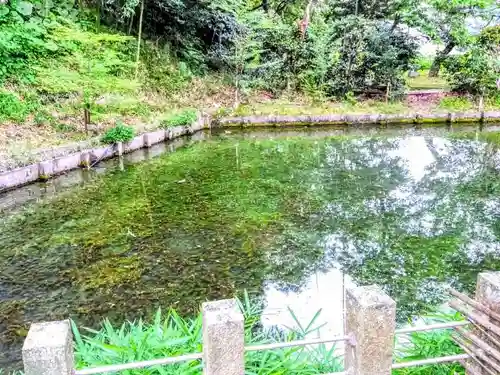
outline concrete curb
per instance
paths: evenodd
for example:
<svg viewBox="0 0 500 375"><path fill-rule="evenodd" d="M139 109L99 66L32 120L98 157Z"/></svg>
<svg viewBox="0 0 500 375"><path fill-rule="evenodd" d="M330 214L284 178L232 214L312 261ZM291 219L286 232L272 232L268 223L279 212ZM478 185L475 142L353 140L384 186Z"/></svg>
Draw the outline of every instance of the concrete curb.
<svg viewBox="0 0 500 375"><path fill-rule="evenodd" d="M138 136L126 143L118 143L114 145L100 147L88 149L57 158L47 160L5 172L0 174L0 193L31 183L41 180L42 181L50 179L50 178L81 167L88 167L97 162L144 148L148 148L159 143L210 128L210 121L199 114L197 121L189 126L178 126L171 128L145 133Z"/></svg>
<svg viewBox="0 0 500 375"><path fill-rule="evenodd" d="M144 148L148 148L154 145L168 140L172 140L188 134L193 134L204 129L210 129L212 125L210 120L199 115L197 121L189 126L180 126L141 134L127 143L89 149L11 170L0 174L0 193L18 187L41 180L45 180L71 170L83 167L88 167L99 161L107 159ZM220 119L214 122L216 126L227 127L242 127L306 125L318 126L331 125L348 125L379 124L383 125L400 124L412 125L416 124L437 123L486 122L500 122L500 112L473 112L469 113L459 113L395 115L374 114L360 115L309 115L291 116L281 115L259 116L229 117Z"/></svg>
<svg viewBox="0 0 500 375"><path fill-rule="evenodd" d="M230 117L222 118L217 121L218 126L234 126L238 127L253 126L277 126L304 125L306 124L314 126L331 125L349 125L372 124L388 125L393 124L407 124L409 125L431 123L449 123L472 122L491 122L500 121L500 112L472 112L468 113L417 114L397 114L393 115L389 114L343 115L300 115L296 116L280 115L254 116Z"/></svg>

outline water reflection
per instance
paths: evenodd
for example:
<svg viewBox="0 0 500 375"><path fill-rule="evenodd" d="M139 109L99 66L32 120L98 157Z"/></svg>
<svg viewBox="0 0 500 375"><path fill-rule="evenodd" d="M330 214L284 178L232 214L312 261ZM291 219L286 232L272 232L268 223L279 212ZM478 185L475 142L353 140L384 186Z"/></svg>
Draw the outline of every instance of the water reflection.
<svg viewBox="0 0 500 375"><path fill-rule="evenodd" d="M306 336L310 338L318 338L344 336L344 301L345 289L352 281L349 276L337 269L333 269L326 272L317 272L310 276L306 282L301 286L298 292L296 288L284 289L273 284L267 285L264 291L265 301L262 322L265 328L281 327L281 329L298 331L312 323L311 328L322 327ZM319 318L314 319L317 313Z"/></svg>
<svg viewBox="0 0 500 375"><path fill-rule="evenodd" d="M73 317L83 324L95 325L105 316L117 321L147 316L158 307L173 307L183 314L193 314L203 301L231 297L245 290L265 305L264 324L293 325L287 304L304 323L322 308L321 320L329 323L324 335L342 334L342 296L347 274L358 284L378 284L398 302L398 319L402 322L443 302L443 285L451 284L460 289L472 291L478 271L500 268L500 190L498 150L484 143L411 133L395 137L347 138L282 138L272 139L236 137L192 145L142 164L124 164L123 169L97 176L84 186L52 199L50 204L30 206L0 220L0 365L19 358L18 347L29 322Z"/></svg>

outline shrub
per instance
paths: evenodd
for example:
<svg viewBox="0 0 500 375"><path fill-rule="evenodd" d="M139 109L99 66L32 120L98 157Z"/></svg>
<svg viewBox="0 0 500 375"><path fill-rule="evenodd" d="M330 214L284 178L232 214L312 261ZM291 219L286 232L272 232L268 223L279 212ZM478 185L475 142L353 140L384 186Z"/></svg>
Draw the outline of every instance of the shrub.
<svg viewBox="0 0 500 375"><path fill-rule="evenodd" d="M133 128L124 124L120 122L116 124L116 126L108 130L103 136L101 140L104 143L108 144L112 144L118 142L126 142L132 140L135 134L135 132Z"/></svg>
<svg viewBox="0 0 500 375"><path fill-rule="evenodd" d="M168 117L161 122L163 127L186 126L190 125L197 120L197 112L191 109L187 109L180 113L174 114Z"/></svg>
<svg viewBox="0 0 500 375"><path fill-rule="evenodd" d="M30 103L20 100L17 96L13 94L8 92L0 91L0 120L12 120L17 122L21 122L25 120L26 116L31 112Z"/></svg>
<svg viewBox="0 0 500 375"><path fill-rule="evenodd" d="M498 93L497 80L500 73L500 60L499 55L500 49L499 45L500 35L500 26L485 28L470 50L464 54L451 58L445 63L447 80L455 91L467 92L474 95L487 96L493 96Z"/></svg>
<svg viewBox="0 0 500 375"><path fill-rule="evenodd" d="M450 96L442 99L439 104L439 107L445 109L455 111L460 111L469 110L473 108L474 106L472 102L466 97L454 96Z"/></svg>

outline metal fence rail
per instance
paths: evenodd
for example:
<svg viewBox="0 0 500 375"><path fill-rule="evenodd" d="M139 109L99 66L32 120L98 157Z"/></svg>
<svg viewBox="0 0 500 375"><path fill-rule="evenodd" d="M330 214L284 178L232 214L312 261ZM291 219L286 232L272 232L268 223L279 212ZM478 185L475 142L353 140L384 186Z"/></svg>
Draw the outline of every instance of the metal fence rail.
<svg viewBox="0 0 500 375"><path fill-rule="evenodd" d="M174 357L117 365L111 365L79 370L75 370L74 375L92 375L130 370L156 366L173 364L181 362L199 360L203 358L203 353L194 353L190 354ZM342 342L344 341L349 342L352 338L349 336L340 336L321 339L295 340L295 341L274 343L270 344L254 345L245 347L246 352L271 350L303 346ZM402 335L417 332L456 328L470 324L468 321L460 321L456 322L444 323L399 329L395 331L395 335ZM418 361L395 363L392 368L396 369L448 362L458 361L470 357L466 354L463 355L434 358ZM344 373L333 373L339 375Z"/></svg>
<svg viewBox="0 0 500 375"><path fill-rule="evenodd" d="M173 364L181 362L197 360L202 359L204 353L196 353L174 357L145 361L116 365L111 365L79 370L75 370L74 373L76 375L91 375L104 373L117 372L128 370L137 369L156 366L161 365L166 365Z"/></svg>
<svg viewBox="0 0 500 375"><path fill-rule="evenodd" d="M224 375L242 375L245 371L245 352L252 352L341 342L345 342L348 349L344 355L344 368L359 375L373 375L374 367L378 371L376 375L390 373L391 370L453 362L459 362L467 368L473 358L468 352L460 354L405 362L393 362L395 336L428 331L450 329L460 330L471 323L467 321L441 323L395 329L396 313L396 303L381 289L375 286L365 287L351 286L346 291L345 330L348 334L343 336L244 346L245 330L244 318L235 300L217 301L203 304L202 352L161 359L75 370L74 362L73 339L69 321L64 321L32 324L23 347L23 361L26 375L96 375L149 367L169 365L187 361L203 361L203 375L220 375L220 369L224 369ZM500 293L500 272L480 274L478 281L478 290L488 289L496 292L479 296L481 303L487 306L495 306L496 311L500 311L500 302L489 298ZM346 375L346 372L340 372L327 375ZM481 371L477 375L489 374Z"/></svg>
<svg viewBox="0 0 500 375"><path fill-rule="evenodd" d="M417 332L431 331L433 330L448 329L465 326L471 323L468 321L456 321L458 322L443 323L421 326L410 327L402 329L397 329L395 332L396 335L400 335L412 333Z"/></svg>
<svg viewBox="0 0 500 375"><path fill-rule="evenodd" d="M461 354L459 355L447 356L443 357L433 358L422 360L413 361L396 363L392 365L392 369L400 369L404 368L422 366L436 364L444 363L457 362L471 358L468 354Z"/></svg>

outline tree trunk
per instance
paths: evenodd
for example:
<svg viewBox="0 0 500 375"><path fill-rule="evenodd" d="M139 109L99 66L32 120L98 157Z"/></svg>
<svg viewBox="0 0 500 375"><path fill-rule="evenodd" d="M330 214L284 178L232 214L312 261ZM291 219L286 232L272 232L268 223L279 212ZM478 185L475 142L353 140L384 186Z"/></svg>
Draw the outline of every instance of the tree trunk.
<svg viewBox="0 0 500 375"><path fill-rule="evenodd" d="M449 42L446 46L444 50L438 53L430 69L429 73L429 77L438 77L440 72L441 65L444 61L446 58L451 52L455 46L455 42Z"/></svg>
<svg viewBox="0 0 500 375"><path fill-rule="evenodd" d="M136 58L136 62L135 79L139 78L138 77L139 72L140 56L141 47L142 29L143 22L144 6L144 1L146 0L142 0L141 4L140 13L139 23L138 38L137 51Z"/></svg>

